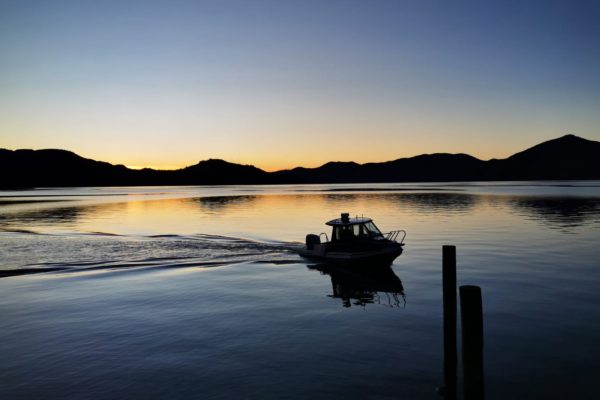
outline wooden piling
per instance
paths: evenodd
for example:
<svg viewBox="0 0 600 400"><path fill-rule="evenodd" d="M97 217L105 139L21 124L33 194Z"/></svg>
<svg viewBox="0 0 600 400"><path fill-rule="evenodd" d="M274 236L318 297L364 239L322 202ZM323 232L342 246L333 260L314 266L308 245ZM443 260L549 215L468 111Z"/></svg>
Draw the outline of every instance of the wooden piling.
<svg viewBox="0 0 600 400"><path fill-rule="evenodd" d="M457 396L457 349L456 316L456 247L451 245L443 245L443 304L444 358L444 398L450 400L456 400Z"/></svg>
<svg viewBox="0 0 600 400"><path fill-rule="evenodd" d="M464 396L465 400L484 400L484 394L483 353L483 318L481 288L477 286L467 285L460 287L460 303L461 313L463 376L464 382Z"/></svg>

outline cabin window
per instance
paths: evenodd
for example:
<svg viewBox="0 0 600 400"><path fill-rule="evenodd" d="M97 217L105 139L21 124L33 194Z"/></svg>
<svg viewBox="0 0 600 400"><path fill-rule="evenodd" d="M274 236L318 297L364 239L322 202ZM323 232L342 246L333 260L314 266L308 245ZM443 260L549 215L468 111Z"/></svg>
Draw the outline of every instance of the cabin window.
<svg viewBox="0 0 600 400"><path fill-rule="evenodd" d="M334 237L336 241L342 240L346 240L352 237L352 233L348 226L337 226L335 227L334 228L334 233L333 237Z"/></svg>
<svg viewBox="0 0 600 400"><path fill-rule="evenodd" d="M356 239L362 237L368 236L370 234L368 229L362 224L354 224L356 225L339 226L335 226L333 230L333 240L335 241Z"/></svg>
<svg viewBox="0 0 600 400"><path fill-rule="evenodd" d="M353 233L352 226L342 226L338 228L338 229L340 237L338 238L341 240L345 240L352 239L353 237Z"/></svg>

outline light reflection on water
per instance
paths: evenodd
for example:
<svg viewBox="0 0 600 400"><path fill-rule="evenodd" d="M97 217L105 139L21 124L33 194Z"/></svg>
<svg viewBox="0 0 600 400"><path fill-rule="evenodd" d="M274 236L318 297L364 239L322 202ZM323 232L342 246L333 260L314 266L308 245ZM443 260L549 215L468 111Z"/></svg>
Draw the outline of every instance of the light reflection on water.
<svg viewBox="0 0 600 400"><path fill-rule="evenodd" d="M483 194L445 192L387 193L364 193L287 194L267 195L241 195L142 200L129 200L118 197L111 202L97 202L78 204L67 202L50 203L46 202L0 205L0 229L5 231L25 229L40 233L65 232L101 232L115 234L145 234L244 233L251 236L278 238L290 233L296 236L286 236L286 240L301 240L303 229L321 225L323 221L339 214L340 210L352 211L356 214L367 213L378 220L380 224L390 224L390 229L398 224L410 224L414 221L424 222L429 219L460 217L467 220L483 217L490 218L489 212L497 216L496 211L541 222L552 227L575 228L585 225L597 224L600 218L600 197L487 195Z"/></svg>
<svg viewBox="0 0 600 400"><path fill-rule="evenodd" d="M182 188L90 188L32 191L0 194L0 249L2 270L61 269L56 272L0 279L0 398L233 398L436 398L434 389L441 381L441 244L457 244L460 284L477 284L483 288L486 329L486 380L489 398L589 398L600 370L600 308L600 268L600 185L596 182L568 184L318 185ZM387 269L359 271L311 265L293 253L306 233L325 231L323 223L343 211L371 216L382 230L407 229L406 251ZM44 202L32 201L44 193Z"/></svg>

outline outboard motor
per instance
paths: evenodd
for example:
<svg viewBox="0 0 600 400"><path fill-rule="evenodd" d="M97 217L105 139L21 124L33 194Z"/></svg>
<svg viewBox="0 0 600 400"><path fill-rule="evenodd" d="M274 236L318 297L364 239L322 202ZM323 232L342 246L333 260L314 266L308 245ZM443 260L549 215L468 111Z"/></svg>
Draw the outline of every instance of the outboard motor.
<svg viewBox="0 0 600 400"><path fill-rule="evenodd" d="M311 250L313 249L315 244L320 244L320 237L317 235L313 234L309 234L307 235L306 236L306 244L307 250Z"/></svg>

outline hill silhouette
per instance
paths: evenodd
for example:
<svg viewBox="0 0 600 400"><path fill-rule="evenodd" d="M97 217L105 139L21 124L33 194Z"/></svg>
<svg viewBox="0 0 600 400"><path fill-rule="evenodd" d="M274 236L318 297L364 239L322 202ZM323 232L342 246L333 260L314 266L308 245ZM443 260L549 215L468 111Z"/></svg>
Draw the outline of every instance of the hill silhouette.
<svg viewBox="0 0 600 400"><path fill-rule="evenodd" d="M544 142L526 150L515 154L504 160L490 160L490 173L494 173L495 179L510 179L514 176L519 176L519 179L598 179L600 174L600 142L587 140L573 135L567 135L560 138Z"/></svg>
<svg viewBox="0 0 600 400"><path fill-rule="evenodd" d="M250 165L242 165L212 158L178 170L130 169L124 166L84 158L70 151L53 149L37 150L13 150L0 149L0 189L14 188L72 186L170 185L262 184L307 183L416 182L450 181L600 179L600 142L587 140L571 134L539 144L502 160L495 159L484 161L466 154L428 154L379 163L329 162L317 168L297 168L269 173Z"/></svg>

